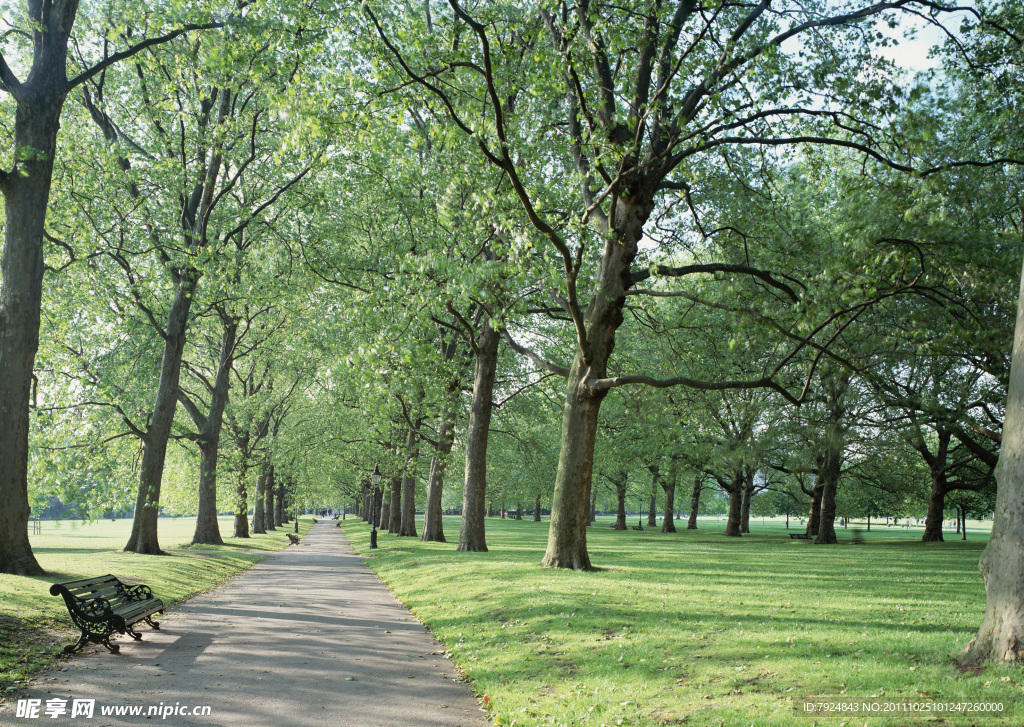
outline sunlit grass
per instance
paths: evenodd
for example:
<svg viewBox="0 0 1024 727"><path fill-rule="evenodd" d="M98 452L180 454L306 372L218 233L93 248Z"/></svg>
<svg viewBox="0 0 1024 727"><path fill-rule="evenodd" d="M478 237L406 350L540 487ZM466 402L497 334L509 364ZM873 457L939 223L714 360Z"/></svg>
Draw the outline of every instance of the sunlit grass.
<svg viewBox="0 0 1024 727"><path fill-rule="evenodd" d="M718 522L703 520L699 530L666 535L653 530L616 532L600 526L588 530L589 551L600 572L580 573L543 569L537 566L545 548L548 523L488 519L488 554L456 553L453 544L428 544L384 534L369 563L445 644L481 696L487 695L494 721L506 725L647 725L677 723L708 725L871 724L1017 725L1023 684L1019 668L991 668L978 675L960 673L951 662L977 630L984 606L984 587L977 565L985 537L969 530L969 541L920 544L921 531L874 527L863 545L822 546L791 539L781 524L752 522L753 535L738 539L724 539ZM795 708L803 699L883 703L998 702L1003 714L888 714L809 717ZM357 551L368 554L368 526L354 519L341 524ZM444 523L450 537L458 533L457 517ZM839 533L840 540L853 538L849 531Z"/></svg>
<svg viewBox="0 0 1024 727"><path fill-rule="evenodd" d="M47 574L39 577L0 575L0 699L17 691L18 685L53 661L64 645L76 641L79 633L72 625L62 599L48 594L51 583L111 573L128 583L146 583L169 607L198 593L210 589L262 559L261 555L248 552L280 550L289 544L285 531L292 532L294 523L265 535L255 535L248 539L224 537L225 544L215 551L182 548L191 540L195 518L160 518L159 533L161 545L169 554L165 556L146 556L122 552L133 524L130 519L84 523L77 521L42 521L42 533L30 536L34 553ZM233 517L220 517L219 522L222 535L231 532ZM312 523L310 517L300 518L300 534L307 532Z"/></svg>

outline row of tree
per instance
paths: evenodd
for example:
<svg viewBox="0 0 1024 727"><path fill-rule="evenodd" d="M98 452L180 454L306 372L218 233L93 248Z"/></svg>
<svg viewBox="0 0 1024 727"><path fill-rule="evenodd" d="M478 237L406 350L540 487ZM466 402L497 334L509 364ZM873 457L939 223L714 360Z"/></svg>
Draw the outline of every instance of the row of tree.
<svg viewBox="0 0 1024 727"><path fill-rule="evenodd" d="M682 475L714 483L730 496L729 535L737 535L758 487L807 498L818 543L832 543L840 492L867 500L929 479L928 540L940 539L947 494L988 488L1014 405L1008 330L1022 234L1018 109L1023 18L1015 4L994 2L964 11L921 0L900 0L857 7L679 2L422 4L245 2L141 10L116 3L30 0L11 15L0 71L12 157L0 179L5 205L0 316L0 571L39 573L28 539L29 485L105 507L135 495L130 551L158 554L157 520L168 466L196 474L197 542L217 542L218 472L230 472L236 536L296 506L359 493L370 509L366 474L377 461L386 476L379 517L390 532L414 537L419 474L423 472L424 539L441 540L446 475L455 454L463 461L459 550L484 550L489 484L551 506L546 566L591 569L586 534L601 480L623 494L640 466L668 493ZM890 58L891 28L914 21L947 33L938 70L914 77ZM1001 620L970 657L1016 655L1014 623ZM992 553L1009 543L1013 505L997 502ZM1006 585L1002 596L1024 602L1021 586Z"/></svg>

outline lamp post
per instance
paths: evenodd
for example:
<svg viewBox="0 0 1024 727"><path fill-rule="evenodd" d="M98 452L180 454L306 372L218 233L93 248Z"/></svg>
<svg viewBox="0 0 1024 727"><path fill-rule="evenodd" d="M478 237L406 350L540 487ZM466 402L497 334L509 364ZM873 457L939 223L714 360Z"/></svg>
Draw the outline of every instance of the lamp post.
<svg viewBox="0 0 1024 727"><path fill-rule="evenodd" d="M375 549L378 547L377 542L376 516L377 509L376 506L378 487L382 476L376 463L374 469L370 476L372 490L371 495L371 510L370 514L371 522L370 549Z"/></svg>

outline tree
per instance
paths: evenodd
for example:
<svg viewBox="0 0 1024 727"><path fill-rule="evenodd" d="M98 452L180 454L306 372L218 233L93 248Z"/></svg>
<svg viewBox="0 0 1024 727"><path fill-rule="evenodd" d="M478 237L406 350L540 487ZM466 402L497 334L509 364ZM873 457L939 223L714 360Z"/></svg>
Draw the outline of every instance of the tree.
<svg viewBox="0 0 1024 727"><path fill-rule="evenodd" d="M879 74L864 73L864 68L886 66L872 54L871 34L856 30L884 12L920 9L912 0L866 5L836 16L795 8L776 14L766 2L751 8L729 5L709 15L687 0L665 7L660 4L556 3L540 6L542 30L533 17L507 6L469 11L451 0L443 49L433 29L428 37L401 12L389 12L383 22L370 2L363 6L395 72L420 87L425 103L436 103L488 162L506 175L532 225L549 241L562 276L559 300L572 322L576 343L567 383L560 457L545 566L590 569L585 532L600 404L611 388L633 384L784 389L775 378L792 358L783 355L758 378L739 382L710 382L677 375L659 380L643 374L615 375L608 368L628 293L639 294L638 284L651 279L717 274L764 283L763 300L777 294L798 304L802 296L780 278L753 264L719 262L675 266L655 264L639 254L646 225L669 193L678 193L679 202L692 203L702 163L722 151L746 146L839 145L908 171L913 167L887 157L898 152L870 131L871 118L883 118L903 96ZM552 168L571 175L579 190L574 216L563 214L565 194L546 199ZM558 129L565 139L547 147L532 130ZM580 286L590 271L594 282L589 303L580 299ZM535 103L516 95L525 78L533 85ZM798 60L782 44L796 37L804 39ZM412 49L396 45L400 36L430 68L414 69ZM479 98L487 99L488 119L478 123ZM460 38L463 29L475 36L475 47ZM559 119L549 114L555 107L565 112Z"/></svg>
<svg viewBox="0 0 1024 727"><path fill-rule="evenodd" d="M261 239L254 221L275 216L280 198L308 175L312 165L307 153L316 154L315 136L308 152L293 152L268 88L288 89L301 101L302 88L289 68L278 64L294 58L287 31L274 36L273 42L239 33L165 45L136 62L132 73L108 73L83 88L83 102L109 147L108 163L122 178L123 195L113 201L126 207L112 212L122 220L115 235L93 221L93 226L117 272L127 278L132 303L139 308L163 341L163 359L152 408L145 424L132 426L143 445L136 511L126 550L159 555L157 520L164 462L181 390L180 379L189 326L201 298L200 279L211 279L211 305L220 304L241 281L243 260L253 243ZM201 414L193 401L188 408L199 429L200 450L205 460L201 478L205 491L199 537L219 538L208 530L215 525L215 477L222 417L227 398L233 339L218 372L208 416ZM154 270L170 279L170 286L159 285L153 300L139 292L147 272ZM223 305L221 319L226 340L237 337L236 315ZM193 154L179 154L180 133L194 149ZM86 214L94 221L103 201L94 200ZM161 112L171 109L177 123L166 124ZM141 235L125 235L126 226L137 223ZM254 67L262 68L265 76L254 74ZM135 114L136 104L146 112Z"/></svg>
<svg viewBox="0 0 1024 727"><path fill-rule="evenodd" d="M11 169L0 171L0 189L5 201L4 247L0 262L0 398L4 403L4 416L0 418L0 572L35 576L43 571L32 554L27 535L28 508L28 438L33 366L38 347L47 232L45 226L62 109L68 94L115 64L191 31L223 27L223 23L183 24L169 32L126 44L123 49L113 53L109 41L102 43L102 55L85 64L74 77L68 79L68 44L78 14L78 0L26 1L19 31L5 34L5 43L26 38L31 46L14 52L25 51L32 61L24 80L19 79L4 55L0 55L0 89L14 99L16 105ZM118 41L128 40L130 36L120 35Z"/></svg>

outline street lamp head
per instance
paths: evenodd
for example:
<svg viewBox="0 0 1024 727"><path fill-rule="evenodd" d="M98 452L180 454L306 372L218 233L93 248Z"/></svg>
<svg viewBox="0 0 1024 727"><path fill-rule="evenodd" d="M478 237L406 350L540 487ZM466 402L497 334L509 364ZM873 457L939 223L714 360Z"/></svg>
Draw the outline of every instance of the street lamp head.
<svg viewBox="0 0 1024 727"><path fill-rule="evenodd" d="M379 468L376 463L374 469L370 477L372 485L376 488L379 484L381 479L381 474Z"/></svg>

